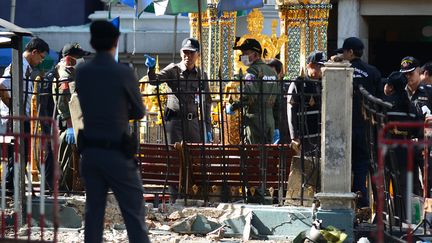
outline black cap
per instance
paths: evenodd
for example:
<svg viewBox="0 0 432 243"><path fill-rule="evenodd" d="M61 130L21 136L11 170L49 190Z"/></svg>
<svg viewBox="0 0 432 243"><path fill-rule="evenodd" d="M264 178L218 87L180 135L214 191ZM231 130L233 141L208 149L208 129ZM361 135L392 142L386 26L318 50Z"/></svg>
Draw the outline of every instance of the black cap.
<svg viewBox="0 0 432 243"><path fill-rule="evenodd" d="M241 51L250 50L255 51L259 53L260 54L262 54L262 48L260 44L257 40L253 39L247 39L239 46L237 46L232 49L237 50L243 50Z"/></svg>
<svg viewBox="0 0 432 243"><path fill-rule="evenodd" d="M323 64L327 61L326 58L325 53L320 51L314 51L308 56L306 61L308 65L309 63L316 64L325 65Z"/></svg>
<svg viewBox="0 0 432 243"><path fill-rule="evenodd" d="M399 71L394 71L385 79L385 83L392 85L396 88L396 89L401 90L406 86L407 80L404 74Z"/></svg>
<svg viewBox="0 0 432 243"><path fill-rule="evenodd" d="M185 50L194 51L196 52L199 51L199 41L197 39L191 38L187 38L182 41L182 46L181 50Z"/></svg>
<svg viewBox="0 0 432 243"><path fill-rule="evenodd" d="M401 67L400 72L403 73L408 73L413 71L418 67L420 67L420 62L415 58L411 56L406 56L408 57L404 57L401 62Z"/></svg>
<svg viewBox="0 0 432 243"><path fill-rule="evenodd" d="M355 37L350 37L346 39L345 38L342 48L337 49L336 52L337 53L343 53L344 50L362 50L364 49L364 45L362 41L359 38Z"/></svg>
<svg viewBox="0 0 432 243"><path fill-rule="evenodd" d="M80 43L69 43L65 45L62 50L62 55L65 56L69 56L67 55L74 56L82 57L85 56L90 55L91 53L87 51L84 51L79 44Z"/></svg>

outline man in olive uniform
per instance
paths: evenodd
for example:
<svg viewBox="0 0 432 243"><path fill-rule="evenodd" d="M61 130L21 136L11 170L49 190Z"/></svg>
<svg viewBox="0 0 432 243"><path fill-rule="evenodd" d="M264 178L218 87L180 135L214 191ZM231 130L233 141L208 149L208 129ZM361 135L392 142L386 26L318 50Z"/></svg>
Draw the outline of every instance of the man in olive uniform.
<svg viewBox="0 0 432 243"><path fill-rule="evenodd" d="M82 189L79 178L78 171L78 154L76 149L74 133L69 107L69 103L71 96L71 94L75 92L75 68L78 64L83 62L83 57L89 55L90 53L83 50L78 43L69 43L64 46L62 50L62 58L56 66L56 80L52 86L53 98L59 117L59 126L61 131L60 136L59 158L62 174L59 184L61 189L69 190L78 190Z"/></svg>
<svg viewBox="0 0 432 243"><path fill-rule="evenodd" d="M261 57L263 51L259 42L254 39L247 39L239 46L233 48L242 51L241 60L244 65L249 66L244 77L245 82L242 86L243 88L240 101L230 104L226 103L226 113L230 115L234 114L234 111L240 108L244 110L243 115L245 130L245 143L250 144L268 144L273 142L274 133L279 134L278 128L279 116L279 103L281 91L281 85L278 81L277 74L271 67L264 63Z"/></svg>
<svg viewBox="0 0 432 243"><path fill-rule="evenodd" d="M148 68L148 75L151 85L158 85L163 82L169 86L167 103L164 112L164 117L168 143L172 144L183 141L192 142L203 142L201 141L211 142L212 138L210 113L211 111L211 97L209 91L208 79L205 72L201 77L201 71L196 65L199 55L199 41L193 38L187 38L182 41L182 46L180 53L182 60L180 63L171 63L157 74L155 72L156 59L147 55L145 64ZM202 131L198 111L199 107L203 107L203 117L205 124L204 128L206 132Z"/></svg>

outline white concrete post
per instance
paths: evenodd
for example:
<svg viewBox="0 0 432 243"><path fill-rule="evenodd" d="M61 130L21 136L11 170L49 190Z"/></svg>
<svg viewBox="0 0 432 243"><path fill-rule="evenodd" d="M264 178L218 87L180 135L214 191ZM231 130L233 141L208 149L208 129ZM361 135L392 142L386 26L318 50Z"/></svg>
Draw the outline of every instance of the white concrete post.
<svg viewBox="0 0 432 243"><path fill-rule="evenodd" d="M323 74L322 108L321 143L321 192L315 195L320 201L320 208L317 214L317 218L323 220L324 226L332 225L343 230L351 237L353 236L353 221L354 213L352 208L352 204L355 194L351 192L351 150L352 122L353 70L348 62L336 63L326 63L324 68L322 68Z"/></svg>

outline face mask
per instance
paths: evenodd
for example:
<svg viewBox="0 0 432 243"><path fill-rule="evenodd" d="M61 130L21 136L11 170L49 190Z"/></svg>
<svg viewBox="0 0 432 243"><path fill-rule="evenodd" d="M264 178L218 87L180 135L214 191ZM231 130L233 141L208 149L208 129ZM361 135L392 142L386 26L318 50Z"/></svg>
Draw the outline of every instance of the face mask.
<svg viewBox="0 0 432 243"><path fill-rule="evenodd" d="M250 66L252 64L249 59L249 55L242 55L240 58L241 62L246 66Z"/></svg>

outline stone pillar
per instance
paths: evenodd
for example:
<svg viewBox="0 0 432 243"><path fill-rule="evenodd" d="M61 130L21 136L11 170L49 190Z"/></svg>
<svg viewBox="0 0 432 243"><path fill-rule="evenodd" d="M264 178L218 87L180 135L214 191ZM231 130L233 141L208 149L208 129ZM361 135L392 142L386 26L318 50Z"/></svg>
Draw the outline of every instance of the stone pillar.
<svg viewBox="0 0 432 243"><path fill-rule="evenodd" d="M364 19L361 15L360 10L360 0L339 0L338 5L338 47L342 47L343 42L346 38L351 37L356 37L360 38L363 42L365 46L364 53L362 59L367 62L368 60L368 25Z"/></svg>
<svg viewBox="0 0 432 243"><path fill-rule="evenodd" d="M353 242L353 228L354 212L352 208L352 204L355 194L351 192L351 147L352 125L352 102L353 88L352 84L353 76L353 69L347 61L342 63L326 63L323 69L322 113L321 140L321 192L315 195L320 201L320 207L317 214L317 218L323 220L323 226L331 225L342 230L350 236L348 242Z"/></svg>

